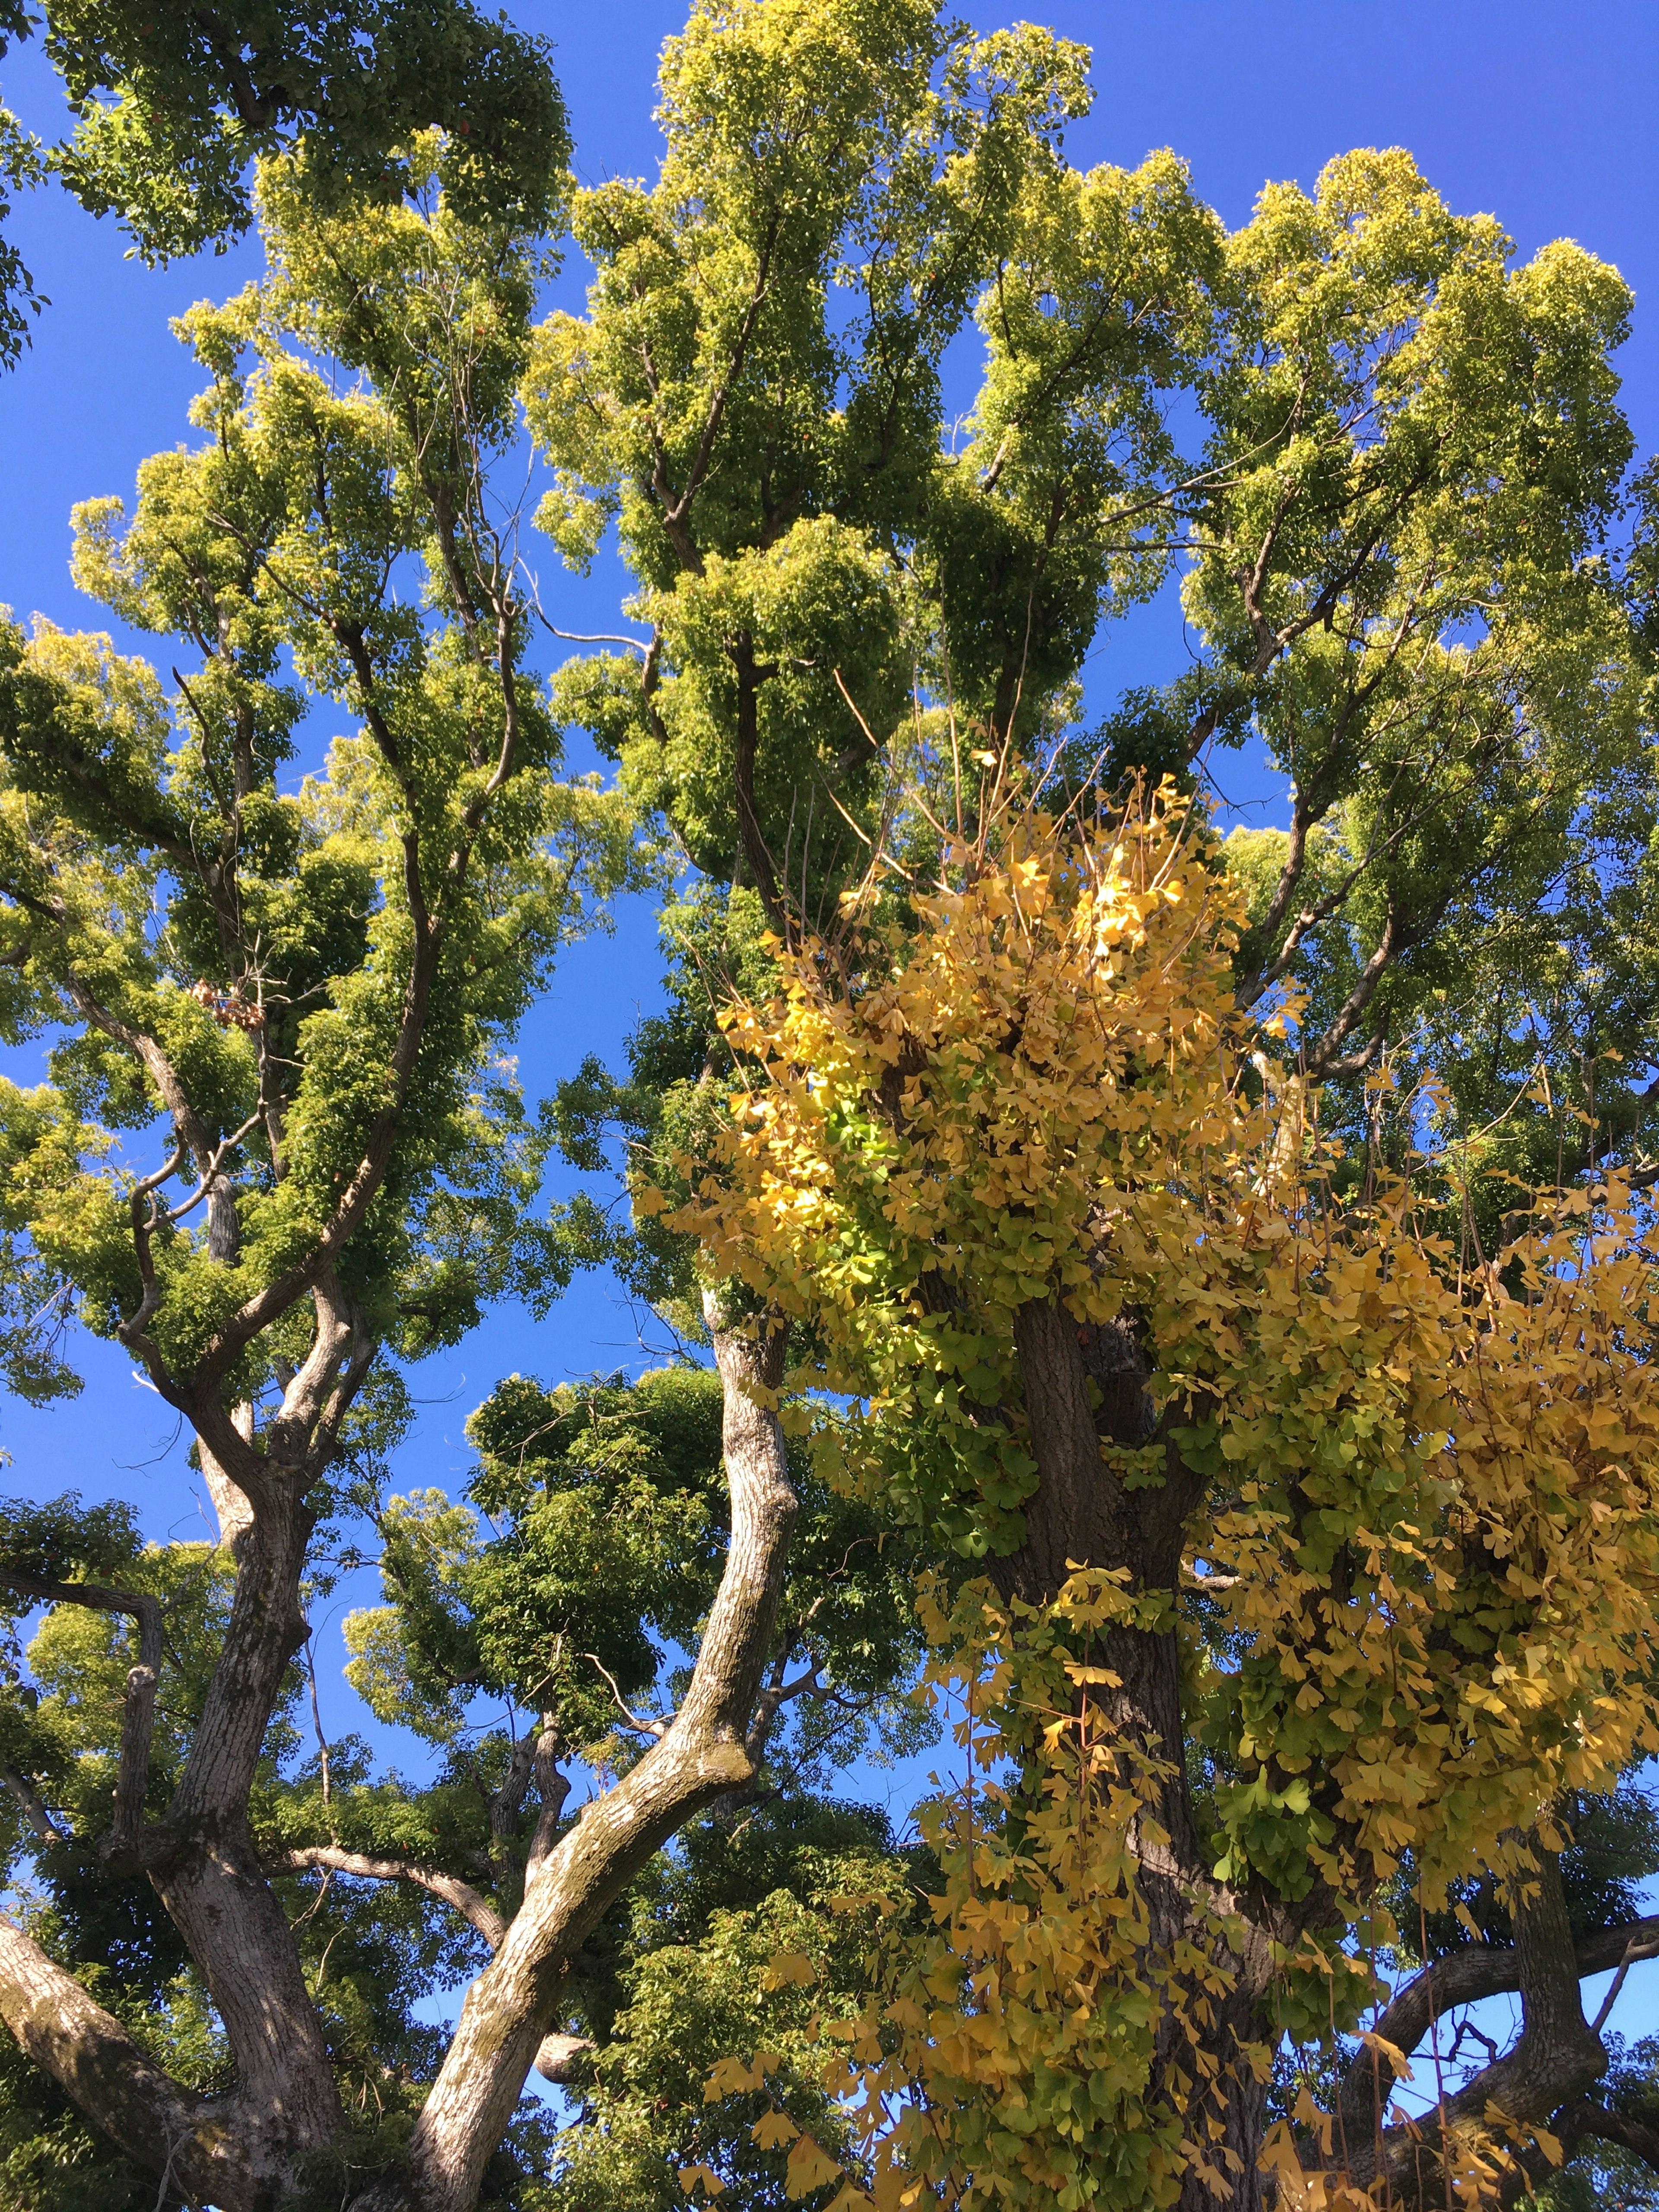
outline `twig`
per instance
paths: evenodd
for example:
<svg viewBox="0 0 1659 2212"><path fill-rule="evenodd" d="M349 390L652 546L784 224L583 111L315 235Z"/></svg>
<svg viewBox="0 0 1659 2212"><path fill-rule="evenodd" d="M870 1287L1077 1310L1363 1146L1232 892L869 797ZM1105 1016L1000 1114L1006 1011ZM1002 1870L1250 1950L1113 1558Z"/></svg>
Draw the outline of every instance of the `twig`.
<svg viewBox="0 0 1659 2212"><path fill-rule="evenodd" d="M672 1714L663 1718L647 1719L635 1715L626 1704L613 1676L594 1654L590 1652L580 1655L592 1662L605 1678L611 1689L615 1705L628 1726L659 1741L667 1735L676 1716Z"/></svg>

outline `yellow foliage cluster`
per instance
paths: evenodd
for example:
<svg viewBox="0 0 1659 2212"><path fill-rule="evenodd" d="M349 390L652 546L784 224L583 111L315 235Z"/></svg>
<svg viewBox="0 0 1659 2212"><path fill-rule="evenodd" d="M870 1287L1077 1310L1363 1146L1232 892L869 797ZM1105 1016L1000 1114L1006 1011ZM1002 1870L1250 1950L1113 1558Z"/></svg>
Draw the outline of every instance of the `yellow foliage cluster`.
<svg viewBox="0 0 1659 2212"><path fill-rule="evenodd" d="M845 1913L875 1917L869 1974L875 1997L858 2020L820 2019L826 2082L852 2125L853 2159L842 2167L804 2136L795 2142L786 2183L793 2197L840 2178L834 2212L896 2212L938 2204L968 2212L981 2205L1151 2208L1174 2202L1189 2160L1204 2155L1187 2124L1210 1999L1225 1986L1226 1969L1197 1943L1155 1960L1136 1862L1157 1778L1153 1763L1123 1742L1100 1700L1116 1679L1087 1656L1098 1628L1131 1603L1111 1577L1079 1575L1054 1607L1019 1622L975 1586L947 1610L942 1589L925 1583L921 1600L936 1655L927 1674L933 1692L961 1700L955 1739L964 1753L964 1784L922 1808L922 1827L943 1873L927 1927L911 1926L887 1897L837 1899ZM766 2086L770 2053L718 2065L705 2092L712 2099ZM794 2140L795 2124L774 2107L755 2126L757 2142ZM1171 2014L1182 2020L1177 2063L1157 2067L1161 2025Z"/></svg>
<svg viewBox="0 0 1659 2212"><path fill-rule="evenodd" d="M939 1521L970 1556L1003 1547L1036 1471L1015 1424L999 1416L1018 1391L1012 1321L1025 1301L1059 1294L1080 1322L1115 1319L1132 1284L1168 1248L1189 1255L1201 1243L1205 1201L1242 1145L1226 960L1235 905L1191 817L1162 804L1145 818L1075 836L1037 816L995 858L981 854L916 905L917 930L860 933L834 951L815 945L786 963L783 1002L730 1008L726 1035L757 1080L735 1097L722 1172L705 1176L676 1224L697 1233L717 1273L738 1275L785 1312L812 1320L826 1335L826 1359L812 1380L867 1400L875 1423L919 1411L950 1448L885 1470L921 1520Z"/></svg>
<svg viewBox="0 0 1659 2212"><path fill-rule="evenodd" d="M948 1599L941 1584L925 1577L920 1599L933 1651L924 1694L955 1706L963 1780L918 1808L940 1876L920 1927L886 1895L848 1894L832 1904L872 1930L866 1969L872 1996L855 2020L818 2014L808 2032L823 2047L823 2081L848 2124L849 2143L837 2160L773 2101L751 2128L763 2147L791 2146L784 2187L792 2202L839 2183L827 2212L989 2212L989 2207L1057 2207L1060 2212L1152 2212L1176 2203L1194 2172L1221 2205L1233 2199L1237 2157L1222 2141L1214 2089L1229 2070L1268 2079L1270 2043L1229 2042L1215 2027L1237 1972L1240 1930L1221 1893L1200 1900L1182 1928L1154 1927L1139 1875L1142 1855L1168 1844L1153 1813L1170 1771L1127 1739L1111 1711L1119 1677L1098 1661L1105 1633L1138 1612L1118 1576L1082 1571L1048 1607L1005 1607L980 1583ZM1281 2203L1297 2212L1376 2212L1387 2186L1354 2184L1332 2120L1303 2087L1291 2115L1268 2129L1261 2160ZM1442 2142L1397 2109L1390 2114L1452 2201L1474 2207L1502 2201L1519 2149L1538 2145L1559 2165L1561 2146L1540 2127L1516 2128L1492 2108L1481 2122L1455 2121ZM1282 1998L1302 1979L1325 2021L1349 2021L1374 1978L1365 1960L1311 1942L1282 1964ZM707 2101L768 2089L782 2061L764 2049L718 2063L705 2086ZM775 1959L772 1978L813 1984L817 1970L799 1954ZM680 2169L686 2193L723 2194L719 2176L704 2164ZM1411 2076L1404 2055L1382 2044L1402 2075Z"/></svg>
<svg viewBox="0 0 1659 2212"><path fill-rule="evenodd" d="M816 1360L795 1379L856 1397L854 1413L825 1431L837 1480L881 1485L900 1510L969 1557L1016 1550L1036 1479L1013 1328L1027 1301L1056 1301L1080 1326L1133 1315L1154 1371L1164 1432L1151 1452L1101 1444L1102 1482L1157 1489L1171 1446L1208 1484L1187 1537L1198 1589L1149 1595L1190 1620L1188 1723L1216 1754L1215 1869L1227 1881L1258 1875L1295 1899L1322 1875L1353 1901L1411 1847L1431 1887L1492 1857L1504 1828L1531 1824L1561 1787L1599 1788L1654 1738L1650 1630L1659 1595L1659 1370L1651 1360L1651 1269L1617 1190L1512 1251L1502 1270L1470 1264L1426 1232L1403 1187L1340 1204L1295 1083L1276 1079L1231 998L1235 899L1200 818L1167 791L1141 808L1081 823L1027 814L1002 841L955 855L904 933L867 927L785 957L782 1000L732 1010L728 1033L751 1078L735 1097L720 1155L676 1221L701 1236L709 1267L811 1324Z"/></svg>

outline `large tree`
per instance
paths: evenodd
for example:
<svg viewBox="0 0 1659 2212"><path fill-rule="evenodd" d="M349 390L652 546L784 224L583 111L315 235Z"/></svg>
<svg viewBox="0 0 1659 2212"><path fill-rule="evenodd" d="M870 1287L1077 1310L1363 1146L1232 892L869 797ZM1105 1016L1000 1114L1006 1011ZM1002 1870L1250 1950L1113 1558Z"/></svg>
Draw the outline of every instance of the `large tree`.
<svg viewBox="0 0 1659 2212"><path fill-rule="evenodd" d="M481 190L463 115L362 182L296 97L259 186L268 279L185 319L209 378L192 450L82 510L77 573L127 621L168 638L161 675L105 643L45 630L8 643L3 1012L15 1040L49 1032L50 1080L5 1097L5 1353L16 1387L70 1388L62 1317L115 1340L189 1423L221 1518L216 1547L143 1547L111 1513L19 1508L9 1518L4 1585L48 1607L6 1719L3 1770L27 1923L0 1927L17 2173L258 2211L311 2190L378 2207L524 2200L540 2154L514 2118L532 2063L580 2087L558 2200L592 2208L832 2191L858 2135L814 2056L812 2014L854 2033L894 1948L956 1986L938 1947L964 1929L949 1822L897 1852L834 1782L860 1751L912 1744L905 1699L930 1632L952 1651L1088 1668L1067 1641L1069 1561L1139 1607L1111 1627L1115 1750L1145 1778L1179 1863L1135 1841L1100 2050L1147 2013L1139 1967L1196 1893L1200 1954L1228 1995L1206 2056L1224 2070L1210 2112L1231 2192L1249 2203L1265 2115L1250 2069L1231 2064L1285 2026L1316 2046L1322 2024L1285 1997L1272 1947L1307 1936L1334 1972L1391 1883L1451 1883L1462 1922L1400 1909L1389 2042L1409 2047L1450 2002L1519 1986L1534 2008L1498 2080L1517 2119L1642 2147L1640 2114L1580 2094L1598 2079L1576 1972L1651 1932L1629 1881L1652 1869L1652 1824L1618 1778L1645 1746L1638 1626L1651 1468L1620 1430L1614 1478L1559 1437L1565 1550L1582 1598L1581 1521L1626 1515L1620 1577L1571 1663L1532 1669L1563 1741L1606 1675L1601 1736L1569 1758L1498 1669L1554 1632L1534 1592L1455 1577L1409 1661L1474 1638L1469 1758L1504 1786L1387 1826L1310 1785L1358 1723L1296 1700L1285 1640L1362 1599L1358 1515L1408 1464L1418 1504L1454 1478L1431 1442L1473 1419L1468 1376L1505 1293L1528 1314L1524 1185L1650 1172L1650 540L1617 538L1630 445L1609 362L1630 301L1617 275L1577 246L1519 266L1489 219L1451 214L1403 153L1334 162L1313 192L1272 187L1230 236L1170 155L1081 174L1064 157L1086 57L1032 27L975 40L920 0L736 0L696 9L665 64L655 185L578 193L572 224L596 267L588 311L532 326L545 195ZM1210 1038L1205 1089L1161 1063L1128 1089L1162 1117L1133 1176L1059 1121L1039 1156L1031 1086L1068 1114L1123 1068L1051 1059L1034 1078L1011 955L947 1003L935 903L1021 866L1012 792L1036 787L1107 842L1034 848L1056 915L1085 848L1092 882L1138 775L1192 791L1220 746L1259 743L1291 787L1290 823L1217 845L1171 800L1188 912L1209 916L1144 1015L1143 1037ZM479 1466L465 1503L393 1487L407 1365L512 1294L546 1302L579 1262L606 1260L680 1331L690 1357L638 1382L553 1391L511 1378L473 1425ZM624 1077L595 1063L532 1115L502 1069L571 930L600 920L610 892L673 877L665 1012L646 1022ZM535 626L556 623L495 488L523 422L553 471L538 520L580 567L614 526L637 585L621 651L538 681ZM371 1528L386 1602L351 1626L352 1675L431 1747L434 1779L412 1786L304 1733L306 1608ZM1188 1188L1182 1114L1261 1176L1285 1234L1364 1304L1413 1238L1413 1304L1369 1320L1351 1405L1285 1364L1329 1311L1311 1267L1303 1310L1261 1254L1269 1237L1225 1176ZM1196 644L1168 690L1079 727L1081 669L1103 623L1180 575ZM793 1098L763 1237L719 1212L765 1148L732 1152L727 1103ZM1646 1403L1642 1316L1607 1333L1606 1291L1640 1278L1628 1252L1559 1328L1608 1335L1573 1371ZM592 1201L539 1209L556 1144L589 1171L623 1155L637 1213L621 1225ZM1146 2189L1206 2200L1152 2053ZM1056 1766L1005 1709L993 1750L1027 1778L1001 1832L1013 1850ZM309 699L353 718L325 770L277 781ZM985 2082L887 2052L966 2140ZM998 1196L963 1130L1014 1065ZM586 728L618 765L612 793L559 779L561 726ZM1131 1203L1172 1243L1170 1297L1109 1227ZM812 1245L828 1158L848 1187L834 1254ZM811 1038L767 1012L787 984L825 1016ZM414 2011L433 1989L466 1985L453 2034ZM1546 1968L1510 1831L1531 1831ZM983 372L959 421L951 382L975 332ZM803 1381L864 1393L884 1419L798 1394ZM1079 2202L1121 2174L1090 2137ZM1382 1761L1377 1801L1400 1808L1417 1769ZM1571 1851L1623 1838L1599 1890ZM1048 1626L1016 1634L970 1609L998 1601ZM908 1145L915 1208L881 1195Z"/></svg>

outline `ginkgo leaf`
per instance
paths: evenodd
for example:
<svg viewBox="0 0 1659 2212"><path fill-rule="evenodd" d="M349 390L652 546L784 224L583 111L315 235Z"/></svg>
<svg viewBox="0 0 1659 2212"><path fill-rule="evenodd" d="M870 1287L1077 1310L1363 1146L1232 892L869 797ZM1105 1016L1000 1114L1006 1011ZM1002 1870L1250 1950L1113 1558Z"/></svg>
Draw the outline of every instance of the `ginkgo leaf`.
<svg viewBox="0 0 1659 2212"><path fill-rule="evenodd" d="M842 2173L840 2162L828 2154L811 2136L803 2134L796 2139L786 2165L785 2189L792 2200L799 2200Z"/></svg>
<svg viewBox="0 0 1659 2212"><path fill-rule="evenodd" d="M764 2071L757 2063L752 2064L733 2057L720 2058L711 2069L704 2087L704 2102L712 2103L728 2096L758 2088L763 2085Z"/></svg>
<svg viewBox="0 0 1659 2212"><path fill-rule="evenodd" d="M784 1952L774 1955L769 1966L763 1985L769 1990L793 1984L809 1986L816 1983L819 1978L818 1969L806 1954L798 1952Z"/></svg>
<svg viewBox="0 0 1659 2212"><path fill-rule="evenodd" d="M708 2197L714 2197L724 2193L726 2185L706 2161L678 2168L678 2179L683 2191L689 2197L700 2185Z"/></svg>
<svg viewBox="0 0 1659 2212"><path fill-rule="evenodd" d="M1373 2031L1365 2030L1359 2033L1358 2039L1364 2046L1375 2051L1388 2061L1398 2078L1407 2081L1414 2078L1409 2061L1399 2046Z"/></svg>
<svg viewBox="0 0 1659 2212"><path fill-rule="evenodd" d="M763 2149L772 2149L793 2142L801 2131L796 2123L783 2111L775 2108L763 2115L751 2129L751 2137Z"/></svg>

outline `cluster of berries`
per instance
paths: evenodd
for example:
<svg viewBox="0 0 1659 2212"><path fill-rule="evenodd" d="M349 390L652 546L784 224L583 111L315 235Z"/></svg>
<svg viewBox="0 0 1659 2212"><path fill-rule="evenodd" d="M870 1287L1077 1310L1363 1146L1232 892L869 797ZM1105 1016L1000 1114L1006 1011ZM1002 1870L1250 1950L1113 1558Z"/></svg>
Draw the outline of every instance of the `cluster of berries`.
<svg viewBox="0 0 1659 2212"><path fill-rule="evenodd" d="M222 1027L236 1027L245 1030L252 1030L263 1025L263 1015L259 1008L246 1000L234 988L228 994L222 993L204 979L198 979L191 988L191 994L197 1003L210 1012Z"/></svg>

